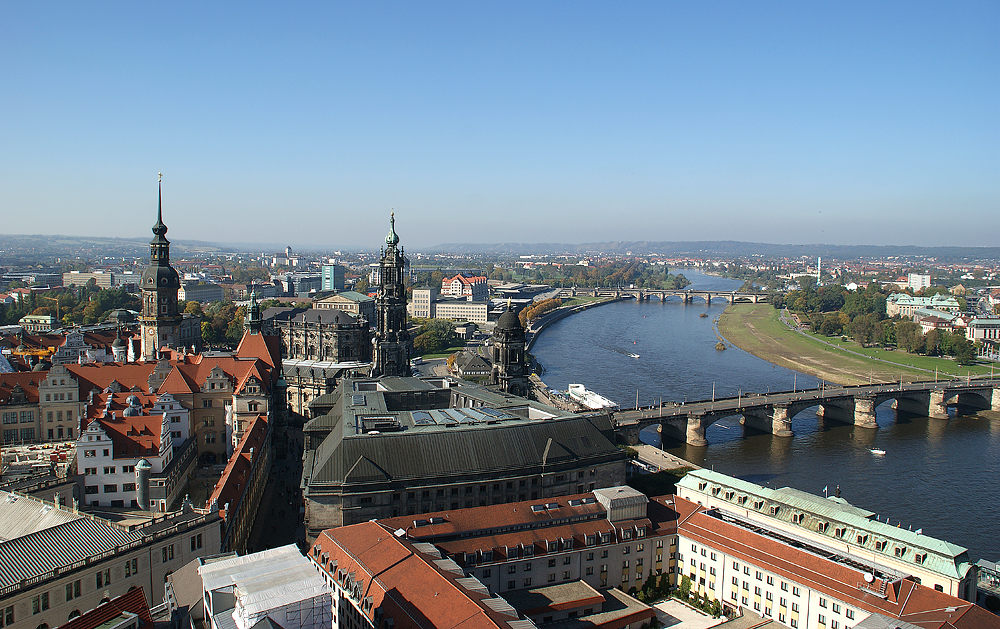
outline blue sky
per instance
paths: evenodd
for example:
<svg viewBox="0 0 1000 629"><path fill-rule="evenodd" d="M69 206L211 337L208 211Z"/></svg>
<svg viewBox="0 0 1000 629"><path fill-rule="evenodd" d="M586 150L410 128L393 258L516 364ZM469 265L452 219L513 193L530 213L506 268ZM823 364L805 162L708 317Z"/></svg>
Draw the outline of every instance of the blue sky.
<svg viewBox="0 0 1000 629"><path fill-rule="evenodd" d="M213 3L28 3L0 0L0 233L52 233L107 236L145 236L155 218L156 172L164 172L165 219L173 239L285 243L306 248L366 248L378 246L393 207L403 244L415 248L450 242L566 242L728 239L779 243L997 245L1000 217L1000 2L793 2Z"/></svg>

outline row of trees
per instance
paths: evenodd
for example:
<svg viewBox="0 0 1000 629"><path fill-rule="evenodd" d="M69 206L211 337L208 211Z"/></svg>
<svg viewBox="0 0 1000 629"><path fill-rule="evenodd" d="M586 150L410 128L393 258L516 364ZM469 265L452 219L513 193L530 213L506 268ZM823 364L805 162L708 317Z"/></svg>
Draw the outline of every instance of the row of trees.
<svg viewBox="0 0 1000 629"><path fill-rule="evenodd" d="M5 325L15 325L23 317L29 314L58 316L63 326L86 325L97 323L106 318L108 313L117 309L139 310L141 306L141 299L121 288L109 289L100 289L92 278L86 286L63 290L57 293L53 291L42 294L32 292L22 301L0 306L0 322Z"/></svg>
<svg viewBox="0 0 1000 629"><path fill-rule="evenodd" d="M561 306L563 302L560 298L544 299L525 308L518 314L522 327L526 326L529 320L533 320Z"/></svg>

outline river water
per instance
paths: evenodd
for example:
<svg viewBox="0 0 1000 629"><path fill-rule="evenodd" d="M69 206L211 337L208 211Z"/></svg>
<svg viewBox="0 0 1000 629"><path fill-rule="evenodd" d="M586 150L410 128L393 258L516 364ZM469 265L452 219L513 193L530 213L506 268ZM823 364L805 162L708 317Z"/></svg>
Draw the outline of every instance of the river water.
<svg viewBox="0 0 1000 629"><path fill-rule="evenodd" d="M971 559L1000 560L1000 422L969 415L945 420L915 417L898 418L888 402L877 408L878 430L857 429L853 426L822 422L810 408L798 414L791 423L796 436L784 439L743 430L736 416L720 420L706 429L708 447L694 447L668 440L663 446L670 452L704 467L771 487L790 486L816 494L839 487L843 497L851 503L878 513L881 519L969 548ZM554 323L539 336L532 351L544 368L543 380L552 388L565 390L569 383L580 383L625 407L644 406L662 402L711 399L714 390L717 397L819 386L816 378L775 366L732 346L723 351L714 349L718 340L713 323L728 304L724 303L666 301L623 301L594 308ZM741 282L684 269L695 290L733 290ZM643 442L660 445L655 429L642 432ZM886 456L871 455L871 447L886 450Z"/></svg>

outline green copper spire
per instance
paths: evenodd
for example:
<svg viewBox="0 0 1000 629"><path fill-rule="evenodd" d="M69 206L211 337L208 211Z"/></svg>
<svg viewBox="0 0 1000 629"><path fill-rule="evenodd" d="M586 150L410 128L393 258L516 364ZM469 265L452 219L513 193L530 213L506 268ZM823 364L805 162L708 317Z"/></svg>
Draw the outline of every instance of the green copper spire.
<svg viewBox="0 0 1000 629"><path fill-rule="evenodd" d="M390 230L385 239L386 244L390 246L395 247L399 243L399 239L398 235L394 232L394 212L392 212L390 219Z"/></svg>

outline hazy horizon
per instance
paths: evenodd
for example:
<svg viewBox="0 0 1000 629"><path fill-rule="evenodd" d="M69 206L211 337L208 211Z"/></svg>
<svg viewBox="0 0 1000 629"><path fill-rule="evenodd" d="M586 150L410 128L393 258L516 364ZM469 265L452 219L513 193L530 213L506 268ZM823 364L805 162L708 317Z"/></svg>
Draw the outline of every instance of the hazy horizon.
<svg viewBox="0 0 1000 629"><path fill-rule="evenodd" d="M733 241L789 244L955 246L994 246L1000 223L1000 41L995 37L1000 4L988 2L710 5L673 3L419 4L389 3L252 6L240 4L4 4L0 28L5 89L1 94L0 198L5 233L32 235L47 231L84 236L148 238L156 211L156 172L163 172L164 219L171 239L228 243L282 242L304 249L375 249L386 233L392 208L403 245L416 250L448 244Z"/></svg>

